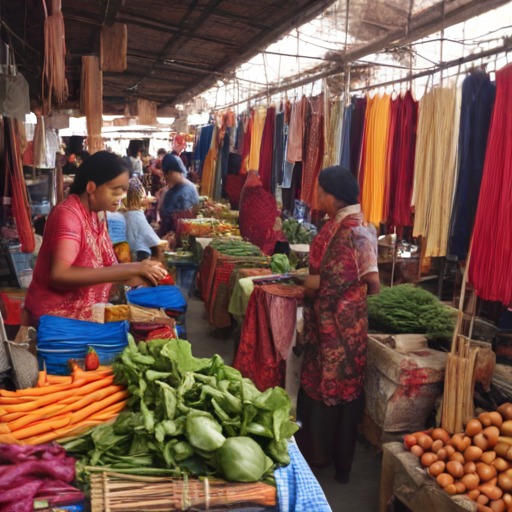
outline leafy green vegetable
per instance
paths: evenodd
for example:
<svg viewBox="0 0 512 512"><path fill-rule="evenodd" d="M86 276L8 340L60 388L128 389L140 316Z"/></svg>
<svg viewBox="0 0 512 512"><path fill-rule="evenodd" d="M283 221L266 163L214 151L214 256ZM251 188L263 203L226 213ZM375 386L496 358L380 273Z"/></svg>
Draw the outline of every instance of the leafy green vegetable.
<svg viewBox="0 0 512 512"><path fill-rule="evenodd" d="M318 233L316 227L310 224L298 221L294 218L289 218L282 222L282 229L287 240L291 244L310 244Z"/></svg>
<svg viewBox="0 0 512 512"><path fill-rule="evenodd" d="M218 453L218 459L224 474L229 481L244 482L255 482L261 480L267 469L267 461L266 456L259 444L249 437L233 437L226 441Z"/></svg>
<svg viewBox="0 0 512 512"><path fill-rule="evenodd" d="M389 288L384 288L380 294L368 297L368 309L369 329L373 332L388 334L424 334L427 338L434 339L442 338L451 339L455 325L454 309L443 304L431 293L419 287L409 284L405 284Z"/></svg>
<svg viewBox="0 0 512 512"><path fill-rule="evenodd" d="M269 477L276 464L289 463L287 441L299 427L289 419L290 399L284 389L278 387L261 392L235 369L225 365L221 357L217 355L209 359L198 359L193 357L190 344L182 340L153 340L137 344L130 338L128 346L114 364L115 381L126 385L131 396L128 401L130 408L120 413L114 424L97 427L64 445L78 460L78 475L83 476L86 465L112 467L117 471L152 475L169 474L202 476L211 475L236 481L253 481Z"/></svg>
<svg viewBox="0 0 512 512"><path fill-rule="evenodd" d="M274 254L271 259L270 267L272 272L277 273L288 273L290 270L290 263L287 256L284 254Z"/></svg>

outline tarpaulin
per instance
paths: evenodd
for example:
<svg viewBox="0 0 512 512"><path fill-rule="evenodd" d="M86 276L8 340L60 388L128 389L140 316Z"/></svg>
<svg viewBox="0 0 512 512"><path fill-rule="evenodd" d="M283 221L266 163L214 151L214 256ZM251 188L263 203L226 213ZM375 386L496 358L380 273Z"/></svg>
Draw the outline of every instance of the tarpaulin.
<svg viewBox="0 0 512 512"><path fill-rule="evenodd" d="M187 308L186 302L178 286L162 285L155 287L147 287L129 291L127 297L129 303L142 307L160 309L164 309L167 313L182 314L186 312Z"/></svg>

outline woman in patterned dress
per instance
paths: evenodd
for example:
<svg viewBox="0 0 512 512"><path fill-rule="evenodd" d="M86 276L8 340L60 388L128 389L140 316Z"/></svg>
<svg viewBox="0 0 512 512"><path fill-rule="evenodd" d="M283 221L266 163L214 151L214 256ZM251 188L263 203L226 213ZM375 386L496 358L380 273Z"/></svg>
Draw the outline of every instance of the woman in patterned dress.
<svg viewBox="0 0 512 512"><path fill-rule="evenodd" d="M329 220L311 245L309 275L305 283L308 298L304 310L304 358L298 402L298 420L302 427L296 437L300 448L311 466L324 467L334 460L337 482L347 483L355 451L357 428L364 405L362 380L366 361L367 325L366 296L380 291L377 263L377 242L374 228L366 227L359 202L359 187L357 181L349 171L339 166L323 169L319 175L317 194L317 207L328 214Z"/></svg>
<svg viewBox="0 0 512 512"><path fill-rule="evenodd" d="M36 325L42 315L60 316L83 320L92 320L91 305L108 302L111 284L122 283L133 286L151 283L156 285L166 274L160 264L149 260L139 263L118 264L106 224L106 216L100 221L98 212L115 212L128 188L129 174L126 164L120 157L102 150L91 156L79 167L68 198L53 209L46 224L42 245L37 259L32 282L27 292L24 319L25 324Z"/></svg>

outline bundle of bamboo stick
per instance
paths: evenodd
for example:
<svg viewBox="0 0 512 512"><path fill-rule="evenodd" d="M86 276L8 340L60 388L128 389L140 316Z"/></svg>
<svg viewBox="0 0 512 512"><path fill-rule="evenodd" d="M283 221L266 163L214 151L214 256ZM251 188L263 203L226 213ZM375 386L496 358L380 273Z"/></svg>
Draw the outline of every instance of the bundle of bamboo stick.
<svg viewBox="0 0 512 512"><path fill-rule="evenodd" d="M276 505L276 488L263 483L234 484L214 479L182 479L162 477L155 477L121 474L111 471L105 471L91 475L91 512L140 511L162 512L187 510L216 509L233 506L234 504L257 505L272 507Z"/></svg>
<svg viewBox="0 0 512 512"><path fill-rule="evenodd" d="M87 132L88 136L87 139L88 151L92 154L103 149L103 140L101 135L102 123L103 94L102 83L102 72L100 68L100 61L98 57L94 56L82 56L82 63L81 88L81 110L86 114Z"/></svg>

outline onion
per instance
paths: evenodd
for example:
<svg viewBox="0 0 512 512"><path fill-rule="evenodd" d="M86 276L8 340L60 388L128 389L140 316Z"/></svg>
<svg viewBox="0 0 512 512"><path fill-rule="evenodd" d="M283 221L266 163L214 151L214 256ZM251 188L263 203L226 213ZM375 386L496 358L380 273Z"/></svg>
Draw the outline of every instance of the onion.
<svg viewBox="0 0 512 512"><path fill-rule="evenodd" d="M460 452L464 452L471 444L471 438L467 436L463 436L462 434L456 434L452 437L452 441L451 444Z"/></svg>
<svg viewBox="0 0 512 512"><path fill-rule="evenodd" d="M502 425L500 430L502 435L503 436L508 437L512 437L512 420L506 420Z"/></svg>
<svg viewBox="0 0 512 512"><path fill-rule="evenodd" d="M458 494L457 493L457 489L455 485L456 484L450 484L444 488L444 491L452 495Z"/></svg>
<svg viewBox="0 0 512 512"><path fill-rule="evenodd" d="M505 420L512 420L512 404L510 403L506 403L497 408L497 410L502 416Z"/></svg>
<svg viewBox="0 0 512 512"><path fill-rule="evenodd" d="M430 449L432 445L433 441L431 437L426 435L425 435L418 437L418 444L426 451ZM497 437L496 440L497 442Z"/></svg>
<svg viewBox="0 0 512 512"><path fill-rule="evenodd" d="M477 469L477 473L480 478L483 482L486 482L496 477L497 473L496 469L492 466L482 463L478 463L477 465L476 463Z"/></svg>
<svg viewBox="0 0 512 512"><path fill-rule="evenodd" d="M488 448L494 448L498 442L498 438L500 434L500 433L499 429L495 426L491 426L486 428L482 431L482 433L487 440L488 442Z"/></svg>
<svg viewBox="0 0 512 512"><path fill-rule="evenodd" d="M466 487L462 481L455 482L455 484L457 494L461 494L465 492L466 491Z"/></svg>
<svg viewBox="0 0 512 512"><path fill-rule="evenodd" d="M480 491L477 489L475 489L468 492L468 497L474 501L476 501L476 500L480 494Z"/></svg>
<svg viewBox="0 0 512 512"><path fill-rule="evenodd" d="M450 434L445 430L441 428L437 428L432 431L431 436L433 440L439 440L443 441L444 444L447 444L450 440Z"/></svg>
<svg viewBox="0 0 512 512"><path fill-rule="evenodd" d="M437 461L433 463L432 463L429 468L429 474L433 477L435 478L444 472L446 464L442 461Z"/></svg>
<svg viewBox="0 0 512 512"><path fill-rule="evenodd" d="M454 478L459 478L463 477L464 473L464 469L461 463L455 461L451 461L446 464L446 469L450 475L451 474Z"/></svg>
<svg viewBox="0 0 512 512"><path fill-rule="evenodd" d="M438 453L439 450L443 448L443 441L439 439L433 442L431 447L431 451L435 453Z"/></svg>
<svg viewBox="0 0 512 512"><path fill-rule="evenodd" d="M453 445L447 445L443 448L445 449L448 456L449 457L456 451Z"/></svg>
<svg viewBox="0 0 512 512"><path fill-rule="evenodd" d="M488 412L483 412L485 413L481 413L478 417L478 419L484 427L488 427L492 425L492 421L490 416Z"/></svg>
<svg viewBox="0 0 512 512"><path fill-rule="evenodd" d="M501 442L499 442L494 448L494 450L500 458L501 457L505 457L510 447L508 444Z"/></svg>
<svg viewBox="0 0 512 512"><path fill-rule="evenodd" d="M510 512L512 509L512 497L510 494L506 493L504 494L503 494L502 498L505 503L507 507L507 511Z"/></svg>
<svg viewBox="0 0 512 512"><path fill-rule="evenodd" d="M474 462L466 462L468 463L464 464L464 472L467 474L476 472L476 466Z"/></svg>
<svg viewBox="0 0 512 512"><path fill-rule="evenodd" d="M488 484L484 484L479 486L479 490L485 495L492 501L498 500L502 498L503 492L499 487Z"/></svg>
<svg viewBox="0 0 512 512"><path fill-rule="evenodd" d="M512 489L512 479L508 473L506 472L503 473L501 473L498 477L498 486L504 491L511 491Z"/></svg>
<svg viewBox="0 0 512 512"><path fill-rule="evenodd" d="M480 478L476 474L472 473L474 474L468 474L464 475L461 479L461 481L469 491L477 489L478 486L480 482Z"/></svg>
<svg viewBox="0 0 512 512"><path fill-rule="evenodd" d="M480 504L485 505L488 503L489 503L489 499L486 495L481 493L478 497L476 501Z"/></svg>
<svg viewBox="0 0 512 512"><path fill-rule="evenodd" d="M489 505L492 511L495 512L506 512L507 508L505 502L501 499L495 501L491 501L490 505Z"/></svg>
<svg viewBox="0 0 512 512"><path fill-rule="evenodd" d="M463 464L466 462L462 453L458 452L456 452L450 456L449 460L451 461L460 462L458 463Z"/></svg>
<svg viewBox="0 0 512 512"><path fill-rule="evenodd" d="M424 450L418 445L413 445L410 450L411 452L412 453L419 458L424 454Z"/></svg>
<svg viewBox="0 0 512 512"><path fill-rule="evenodd" d="M466 449L464 453L464 457L466 461L471 462L478 460L482 455L482 450L479 448L475 446L471 446ZM493 461L488 462L489 463Z"/></svg>
<svg viewBox="0 0 512 512"><path fill-rule="evenodd" d="M482 425L478 419L472 419L467 423L466 427L465 432L466 435L472 437L481 432L482 428L483 428Z"/></svg>
<svg viewBox="0 0 512 512"><path fill-rule="evenodd" d="M454 479L451 475L446 473L441 473L436 479L437 484L441 487L444 488L448 485L452 484L454 483Z"/></svg>
<svg viewBox="0 0 512 512"><path fill-rule="evenodd" d="M505 457L508 461L512 461L512 447L509 447L509 448L506 453L505 456Z"/></svg>
<svg viewBox="0 0 512 512"><path fill-rule="evenodd" d="M447 452L445 448L441 448L437 453L438 459L442 461L446 460L448 457L448 456Z"/></svg>
<svg viewBox="0 0 512 512"><path fill-rule="evenodd" d="M489 413L489 416L493 425L499 428L502 426L503 420L503 419L500 413L495 411Z"/></svg>
<svg viewBox="0 0 512 512"><path fill-rule="evenodd" d="M482 434L484 433L480 433L476 435L475 435L473 439L473 444L478 447L483 451L486 451L488 448L488 442L487 438Z"/></svg>
<svg viewBox="0 0 512 512"><path fill-rule="evenodd" d="M437 455L433 453L429 452L427 452L422 455L421 459L421 463L423 467L428 467L438 459Z"/></svg>
<svg viewBox="0 0 512 512"><path fill-rule="evenodd" d="M505 471L509 469L510 465L507 461L500 457L498 457L492 462L492 466L500 473Z"/></svg>
<svg viewBox="0 0 512 512"><path fill-rule="evenodd" d="M493 451L487 451L483 453L480 458L481 462L482 462L486 464L492 464L492 463L496 458L496 453Z"/></svg>
<svg viewBox="0 0 512 512"><path fill-rule="evenodd" d="M415 436L411 435L406 435L404 438L404 444L407 450L410 450L412 446L417 445L417 440Z"/></svg>

